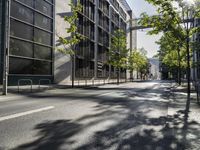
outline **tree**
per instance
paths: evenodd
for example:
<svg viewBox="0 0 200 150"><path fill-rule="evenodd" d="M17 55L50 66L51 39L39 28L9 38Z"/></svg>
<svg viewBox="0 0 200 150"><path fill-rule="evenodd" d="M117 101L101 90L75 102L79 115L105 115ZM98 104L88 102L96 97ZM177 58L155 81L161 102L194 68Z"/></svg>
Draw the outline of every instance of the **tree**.
<svg viewBox="0 0 200 150"><path fill-rule="evenodd" d="M78 13L82 11L82 6L78 0L76 4L75 4L73 0L71 0L69 4L69 5L71 8L71 10L72 14L64 17L64 21L68 23L69 24L69 28L66 28L66 33L70 34L70 37L62 37L58 35L59 39L59 41L62 45L63 46L62 48L58 48L57 50L62 53L70 57L72 61L72 80L72 87L74 87L75 69L75 63L74 65L75 59L75 53L76 47L79 42L84 39L84 37L78 33L77 23L78 19Z"/></svg>
<svg viewBox="0 0 200 150"><path fill-rule="evenodd" d="M128 52L129 50L127 49L126 38L126 34L123 30L119 29L115 31L114 34L111 39L111 47L109 51L109 61L108 61L110 65L114 66L117 70L117 84L119 84L120 74L120 69L122 68L126 68L127 64L127 60Z"/></svg>
<svg viewBox="0 0 200 150"><path fill-rule="evenodd" d="M185 70L187 68L186 61L186 53L185 46L183 41L181 41L175 37L174 36L171 32L165 32L159 41L155 42L159 45L160 45L160 52L162 55L161 57L160 55L160 60L167 66L169 70L177 70L178 75L177 77L177 81L181 86L181 70Z"/></svg>
<svg viewBox="0 0 200 150"><path fill-rule="evenodd" d="M145 13L141 14L142 20L141 18L140 24L144 26L152 27L152 30L147 33L152 34L157 34L161 32L163 33L167 32L171 32L173 35L175 37L181 41L183 41L185 46L186 46L185 49L187 53L187 77L188 87L187 94L188 92L186 107L186 112L189 112L190 100L190 48L190 39L189 39L193 34L194 33L199 31L200 29L199 27L191 28L190 27L191 23L189 21L194 19L200 17L200 7L197 6L196 8L190 9L183 3L183 0L146 0L146 1L155 6L157 11L159 15L155 16L149 16ZM179 9L175 8L174 2L175 3L179 4ZM189 16L192 15L192 18Z"/></svg>
<svg viewBox="0 0 200 150"><path fill-rule="evenodd" d="M132 51L131 52L128 59L129 60L128 63L128 68L132 73L135 70L138 72L136 73L140 72L141 78L142 80L143 76L144 76L148 74L149 69L149 65L147 57L144 54L144 53L139 50L136 50L136 49Z"/></svg>

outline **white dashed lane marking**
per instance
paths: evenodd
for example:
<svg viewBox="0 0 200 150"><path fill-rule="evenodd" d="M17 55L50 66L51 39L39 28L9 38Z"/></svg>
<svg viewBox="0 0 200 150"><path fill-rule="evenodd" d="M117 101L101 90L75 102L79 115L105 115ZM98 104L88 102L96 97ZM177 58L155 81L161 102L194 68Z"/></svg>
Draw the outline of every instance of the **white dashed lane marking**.
<svg viewBox="0 0 200 150"><path fill-rule="evenodd" d="M0 117L0 122L7 120L8 120L20 117L32 114L40 112L45 111L56 108L53 106L47 106L49 107L45 107L38 109L32 110L24 112L14 114L6 116Z"/></svg>

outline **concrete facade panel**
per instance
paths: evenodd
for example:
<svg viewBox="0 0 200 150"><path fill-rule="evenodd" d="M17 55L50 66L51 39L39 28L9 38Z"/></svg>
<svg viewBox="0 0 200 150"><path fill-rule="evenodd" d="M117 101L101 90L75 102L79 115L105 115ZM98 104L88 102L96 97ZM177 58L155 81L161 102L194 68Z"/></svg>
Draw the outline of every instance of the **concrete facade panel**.
<svg viewBox="0 0 200 150"><path fill-rule="evenodd" d="M62 37L66 37L66 38L70 36L70 34L67 34L65 30L65 29L70 26L64 20L64 16L68 15L71 13L71 9L69 6L70 0L59 0L55 1L55 40L56 46L55 51L55 55L54 62L55 60L54 67L54 79L55 83L65 83L70 81L71 79L71 60L69 55L67 55L63 54L58 51L59 48L63 48L63 45L60 44L58 40L60 35Z"/></svg>

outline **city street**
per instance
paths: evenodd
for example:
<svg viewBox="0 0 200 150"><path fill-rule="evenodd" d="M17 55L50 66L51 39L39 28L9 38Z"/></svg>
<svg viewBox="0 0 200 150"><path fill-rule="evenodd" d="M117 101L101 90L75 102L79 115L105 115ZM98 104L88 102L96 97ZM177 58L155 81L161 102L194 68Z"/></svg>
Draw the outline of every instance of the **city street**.
<svg viewBox="0 0 200 150"><path fill-rule="evenodd" d="M97 87L81 89L55 89L43 92L23 95L8 95L8 97L0 97L0 150L12 149L29 150L55 150L59 149L66 150L108 150L159 150L184 149L186 140L180 131L174 125L180 126L181 122L180 116L176 114L173 117L173 110L169 109L171 98L171 89L174 83L161 81L151 81L147 82L140 82L126 83L118 85L105 85ZM198 133L199 124L193 121L190 136L195 132ZM174 109L176 105L172 105ZM199 139L197 135L195 138Z"/></svg>
<svg viewBox="0 0 200 150"><path fill-rule="evenodd" d="M0 0L0 107L0 150L200 150L200 35L200 0L195 0L74 0L66 1L58 0Z"/></svg>

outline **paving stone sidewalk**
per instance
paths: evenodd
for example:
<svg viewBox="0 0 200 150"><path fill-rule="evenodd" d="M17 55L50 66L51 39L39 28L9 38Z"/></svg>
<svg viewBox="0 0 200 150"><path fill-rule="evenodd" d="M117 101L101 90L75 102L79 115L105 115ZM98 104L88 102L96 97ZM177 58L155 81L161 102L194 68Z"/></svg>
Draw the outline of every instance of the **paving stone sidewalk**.
<svg viewBox="0 0 200 150"><path fill-rule="evenodd" d="M185 116L185 111L187 96L187 88L185 87L179 87L175 85L171 88L171 93L168 110L168 123L167 121L168 129L168 135L170 140L174 140L173 141L171 145L171 148L177 150L199 150L200 148L200 105L197 104L196 95L197 94L193 91L191 94L191 100L190 111L188 114L188 118L186 114Z"/></svg>

